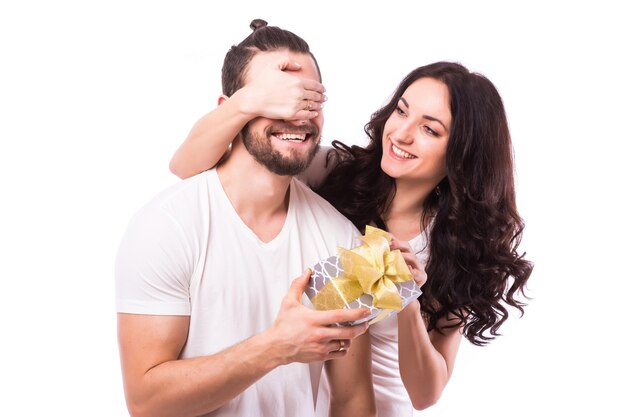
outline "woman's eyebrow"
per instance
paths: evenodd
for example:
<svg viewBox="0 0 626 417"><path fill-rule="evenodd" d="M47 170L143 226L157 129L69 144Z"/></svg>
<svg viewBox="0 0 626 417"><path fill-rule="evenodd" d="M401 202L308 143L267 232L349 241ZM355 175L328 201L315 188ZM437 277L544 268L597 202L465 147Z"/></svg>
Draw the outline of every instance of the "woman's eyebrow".
<svg viewBox="0 0 626 417"><path fill-rule="evenodd" d="M448 130L443 122L437 118L433 116L427 115L423 115L424 118L428 120L436 122L440 124L447 133L448 131ZM411 108L410 107L407 101L402 97L401 96L399 100L402 101L407 108Z"/></svg>
<svg viewBox="0 0 626 417"><path fill-rule="evenodd" d="M423 117L428 120L436 122L440 124L447 133L448 131L448 130L443 122L435 117L427 115L424 115Z"/></svg>

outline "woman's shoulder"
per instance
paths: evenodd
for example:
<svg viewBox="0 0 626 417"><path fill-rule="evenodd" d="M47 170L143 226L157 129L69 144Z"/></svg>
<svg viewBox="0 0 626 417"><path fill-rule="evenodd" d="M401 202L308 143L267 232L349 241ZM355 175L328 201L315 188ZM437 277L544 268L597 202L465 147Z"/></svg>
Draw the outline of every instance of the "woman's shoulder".
<svg viewBox="0 0 626 417"><path fill-rule="evenodd" d="M431 219L421 231L414 237L408 241L409 244L414 254L418 257L421 262L426 263L428 260L430 252L429 243L430 236L432 232L433 224L434 219Z"/></svg>
<svg viewBox="0 0 626 417"><path fill-rule="evenodd" d="M329 172L337 165L339 156L337 150L330 146L320 146L320 148L307 168L301 173L297 175L298 179L307 185L312 188L317 188L324 180L328 175Z"/></svg>

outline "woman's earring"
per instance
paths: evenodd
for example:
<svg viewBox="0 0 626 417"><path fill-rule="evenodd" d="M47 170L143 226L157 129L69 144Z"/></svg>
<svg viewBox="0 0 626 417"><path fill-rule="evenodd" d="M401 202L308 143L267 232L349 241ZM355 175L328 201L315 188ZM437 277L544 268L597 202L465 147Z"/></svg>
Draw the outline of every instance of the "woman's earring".
<svg viewBox="0 0 626 417"><path fill-rule="evenodd" d="M441 194L441 190L439 185L437 185L435 189L435 194L438 196L442 195Z"/></svg>

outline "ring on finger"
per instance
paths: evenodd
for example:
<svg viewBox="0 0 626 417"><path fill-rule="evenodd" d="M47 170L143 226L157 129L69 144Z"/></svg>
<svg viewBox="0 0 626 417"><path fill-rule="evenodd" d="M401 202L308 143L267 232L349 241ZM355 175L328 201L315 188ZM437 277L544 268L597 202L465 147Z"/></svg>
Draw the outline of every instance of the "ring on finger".
<svg viewBox="0 0 626 417"><path fill-rule="evenodd" d="M339 344L340 346L338 350L337 351L339 352L347 350L345 348L345 344L344 340L339 340Z"/></svg>

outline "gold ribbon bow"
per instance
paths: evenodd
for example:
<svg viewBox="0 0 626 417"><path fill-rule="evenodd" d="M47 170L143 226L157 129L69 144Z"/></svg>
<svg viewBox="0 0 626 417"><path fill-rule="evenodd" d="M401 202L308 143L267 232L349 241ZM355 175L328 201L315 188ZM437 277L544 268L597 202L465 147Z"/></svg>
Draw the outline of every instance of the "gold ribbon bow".
<svg viewBox="0 0 626 417"><path fill-rule="evenodd" d="M384 317L392 310L402 310L402 300L395 284L408 281L413 278L399 250L390 251L391 236L386 232L374 227L366 226L365 235L360 237L364 244L351 250L338 248L340 261L344 270L343 275L333 279L326 284L311 301L318 310L328 310L341 308L365 294L370 294L373 298L373 306L387 311Z"/></svg>

